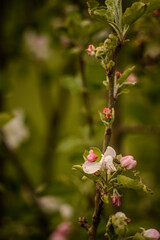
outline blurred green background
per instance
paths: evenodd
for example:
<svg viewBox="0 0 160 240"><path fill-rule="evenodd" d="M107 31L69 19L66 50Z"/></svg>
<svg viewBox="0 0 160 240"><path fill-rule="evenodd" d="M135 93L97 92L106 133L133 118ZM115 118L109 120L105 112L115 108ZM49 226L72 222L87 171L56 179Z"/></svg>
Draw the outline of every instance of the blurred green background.
<svg viewBox="0 0 160 240"><path fill-rule="evenodd" d="M86 1L79 0L75 1L71 0L30 0L26 1L16 0L1 0L0 7L0 111L13 113L15 117L1 129L0 138L0 240L45 239L57 240L53 234L62 222L71 222L70 234L64 239L87 239L86 232L78 226L77 220L80 215L91 219L93 208L94 187L90 181L83 182L80 175L72 170L72 165L82 163L83 151L90 146L96 146L102 149L104 131L104 127L99 118L98 110L102 111L107 105L107 93L102 83L105 78L105 71L94 58L87 56L85 50L89 44L97 45L105 39L110 31L109 27L103 23L90 18L87 9ZM137 79L137 84L129 93L120 97L116 106L116 118L111 145L115 148L118 154L133 155L138 162L136 170L140 170L144 182L153 190L154 194L149 196L142 193L129 190L123 192L122 205L119 209L110 204L104 207L104 211L98 234L98 239L103 239L105 226L109 215L121 210L132 220L129 227L131 234L138 231L139 227L160 229L160 183L159 179L160 173L160 79L160 15L149 14L138 21L130 30L127 36L130 41L126 43L120 54L118 70L122 72L127 67L136 65L135 75ZM125 8L135 1L124 1L123 6Z"/></svg>

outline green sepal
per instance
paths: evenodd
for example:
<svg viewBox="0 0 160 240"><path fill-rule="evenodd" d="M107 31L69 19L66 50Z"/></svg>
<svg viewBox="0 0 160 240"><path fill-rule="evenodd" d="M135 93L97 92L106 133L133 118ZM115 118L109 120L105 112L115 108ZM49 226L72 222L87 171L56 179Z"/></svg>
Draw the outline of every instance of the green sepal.
<svg viewBox="0 0 160 240"><path fill-rule="evenodd" d="M109 200L108 195L105 195L101 197L102 201L107 204L109 203Z"/></svg>
<svg viewBox="0 0 160 240"><path fill-rule="evenodd" d="M14 116L15 115L11 113L7 113L3 112L4 113L0 113L0 128L1 128L11 120Z"/></svg>
<svg viewBox="0 0 160 240"><path fill-rule="evenodd" d="M129 177L127 177L123 175L119 175L117 176L118 188L128 188L138 190L142 190L147 193L150 193L151 195L152 191L151 190L147 188L147 186L140 181L138 180L133 179Z"/></svg>
<svg viewBox="0 0 160 240"><path fill-rule="evenodd" d="M133 66L129 68L124 71L118 81L120 83L118 84L122 84L125 80L126 82L126 80L130 74L131 74L135 67L136 66Z"/></svg>
<svg viewBox="0 0 160 240"><path fill-rule="evenodd" d="M83 156L84 160L87 161L87 156L89 155L89 151L87 150L85 150Z"/></svg>
<svg viewBox="0 0 160 240"><path fill-rule="evenodd" d="M146 238L141 235L143 234L139 233L137 233L133 236L133 240L145 240Z"/></svg>
<svg viewBox="0 0 160 240"><path fill-rule="evenodd" d="M128 24L126 25L130 25L132 24L140 18L146 11L149 4L147 3L139 2L135 2L130 6L132 7L127 8L124 13L122 19L122 21L123 25Z"/></svg>

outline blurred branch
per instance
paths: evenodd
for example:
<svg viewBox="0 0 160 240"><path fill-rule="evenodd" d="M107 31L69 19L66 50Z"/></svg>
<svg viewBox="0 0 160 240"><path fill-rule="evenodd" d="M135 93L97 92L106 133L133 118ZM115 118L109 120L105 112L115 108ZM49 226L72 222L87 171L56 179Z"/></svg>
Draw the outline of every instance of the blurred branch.
<svg viewBox="0 0 160 240"><path fill-rule="evenodd" d="M57 106L53 108L49 122L47 126L49 126L47 135L45 147L43 157L42 155L43 173L43 178L44 182L50 183L52 179L53 175L52 168L53 170L53 163L55 155L56 147L58 142L59 136L60 127L62 123L62 119L63 121L65 118L65 112L67 108L66 108L68 101L68 93L64 88L60 87L59 92L58 100L58 104Z"/></svg>
<svg viewBox="0 0 160 240"><path fill-rule="evenodd" d="M30 199L34 206L37 214L37 217L39 228L41 232L41 239L43 239L45 240L49 233L48 226L48 220L45 214L42 212L41 207L39 204L38 198L35 193L33 185L27 173L21 164L21 162L17 156L14 151L13 151L7 146L5 142L3 133L1 131L0 133L0 140L1 154L1 158L3 155L3 159L9 159L12 163L16 170L22 182L22 183L26 188L29 194Z"/></svg>
<svg viewBox="0 0 160 240"><path fill-rule="evenodd" d="M81 76L82 80L82 84L83 90L82 95L84 103L86 118L87 122L89 126L90 131L90 135L91 137L94 133L93 122L93 118L91 112L90 104L89 100L89 96L87 88L87 80L85 74L85 65L84 60L82 55L81 54L79 58L80 68Z"/></svg>

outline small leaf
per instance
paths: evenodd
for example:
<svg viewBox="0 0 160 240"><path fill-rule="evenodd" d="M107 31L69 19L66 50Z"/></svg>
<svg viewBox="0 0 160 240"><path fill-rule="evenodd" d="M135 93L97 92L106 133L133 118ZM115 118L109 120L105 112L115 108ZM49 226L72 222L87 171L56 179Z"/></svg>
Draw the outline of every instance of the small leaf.
<svg viewBox="0 0 160 240"><path fill-rule="evenodd" d="M146 185L141 182L141 181L130 178L123 175L118 175L117 178L118 184L120 188L127 188L139 190L142 190L147 193L152 193L152 191L146 187Z"/></svg>
<svg viewBox="0 0 160 240"><path fill-rule="evenodd" d="M92 10L98 7L99 3L96 1L88 1L87 4L90 9L91 10Z"/></svg>
<svg viewBox="0 0 160 240"><path fill-rule="evenodd" d="M87 156L89 155L89 151L87 150L85 150L83 156L84 160L87 161Z"/></svg>
<svg viewBox="0 0 160 240"><path fill-rule="evenodd" d="M135 67L136 66L132 66L132 67L125 70L122 74L118 81L120 83L118 84L122 84L125 80L126 82L126 80L130 74L131 74Z"/></svg>
<svg viewBox="0 0 160 240"><path fill-rule="evenodd" d="M13 114L9 113L0 113L0 129L2 127L11 120L14 116Z"/></svg>
<svg viewBox="0 0 160 240"><path fill-rule="evenodd" d="M130 25L132 24L137 20L146 12L148 5L147 3L139 2L134 2L131 7L127 8L123 15L122 21L124 26L125 24Z"/></svg>
<svg viewBox="0 0 160 240"><path fill-rule="evenodd" d="M151 1L147 0L142 0L143 3L146 3L150 5L148 7L146 13L149 13L160 8L160 1L158 0L149 0Z"/></svg>
<svg viewBox="0 0 160 240"><path fill-rule="evenodd" d="M102 201L107 204L109 203L108 195L105 195L101 197Z"/></svg>

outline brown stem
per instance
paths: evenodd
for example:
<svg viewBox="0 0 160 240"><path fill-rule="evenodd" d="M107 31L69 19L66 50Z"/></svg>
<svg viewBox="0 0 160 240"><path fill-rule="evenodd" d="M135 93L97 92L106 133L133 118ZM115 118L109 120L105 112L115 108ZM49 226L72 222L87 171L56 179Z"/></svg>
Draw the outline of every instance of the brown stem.
<svg viewBox="0 0 160 240"><path fill-rule="evenodd" d="M100 217L103 209L103 202L101 198L101 189L97 186L96 186L95 205L93 214L92 218L92 222L91 226L88 231L89 240L94 240L96 239L97 229L100 221ZM115 62L115 66L108 72L109 84L108 104L108 105L111 110L113 108L115 104L114 93L114 82L115 70L116 70L118 54L121 48L121 45L118 45L114 52L112 60ZM105 133L103 145L103 154L109 144L111 138L112 130L111 128L106 128L105 131Z"/></svg>
<svg viewBox="0 0 160 240"><path fill-rule="evenodd" d="M89 126L90 134L91 137L94 133L93 124L93 117L92 119L90 104L89 99L89 95L87 89L87 82L85 74L85 69L83 56L82 55L79 57L80 69L82 82L83 90L82 95L84 103L85 110L86 114L86 119Z"/></svg>

